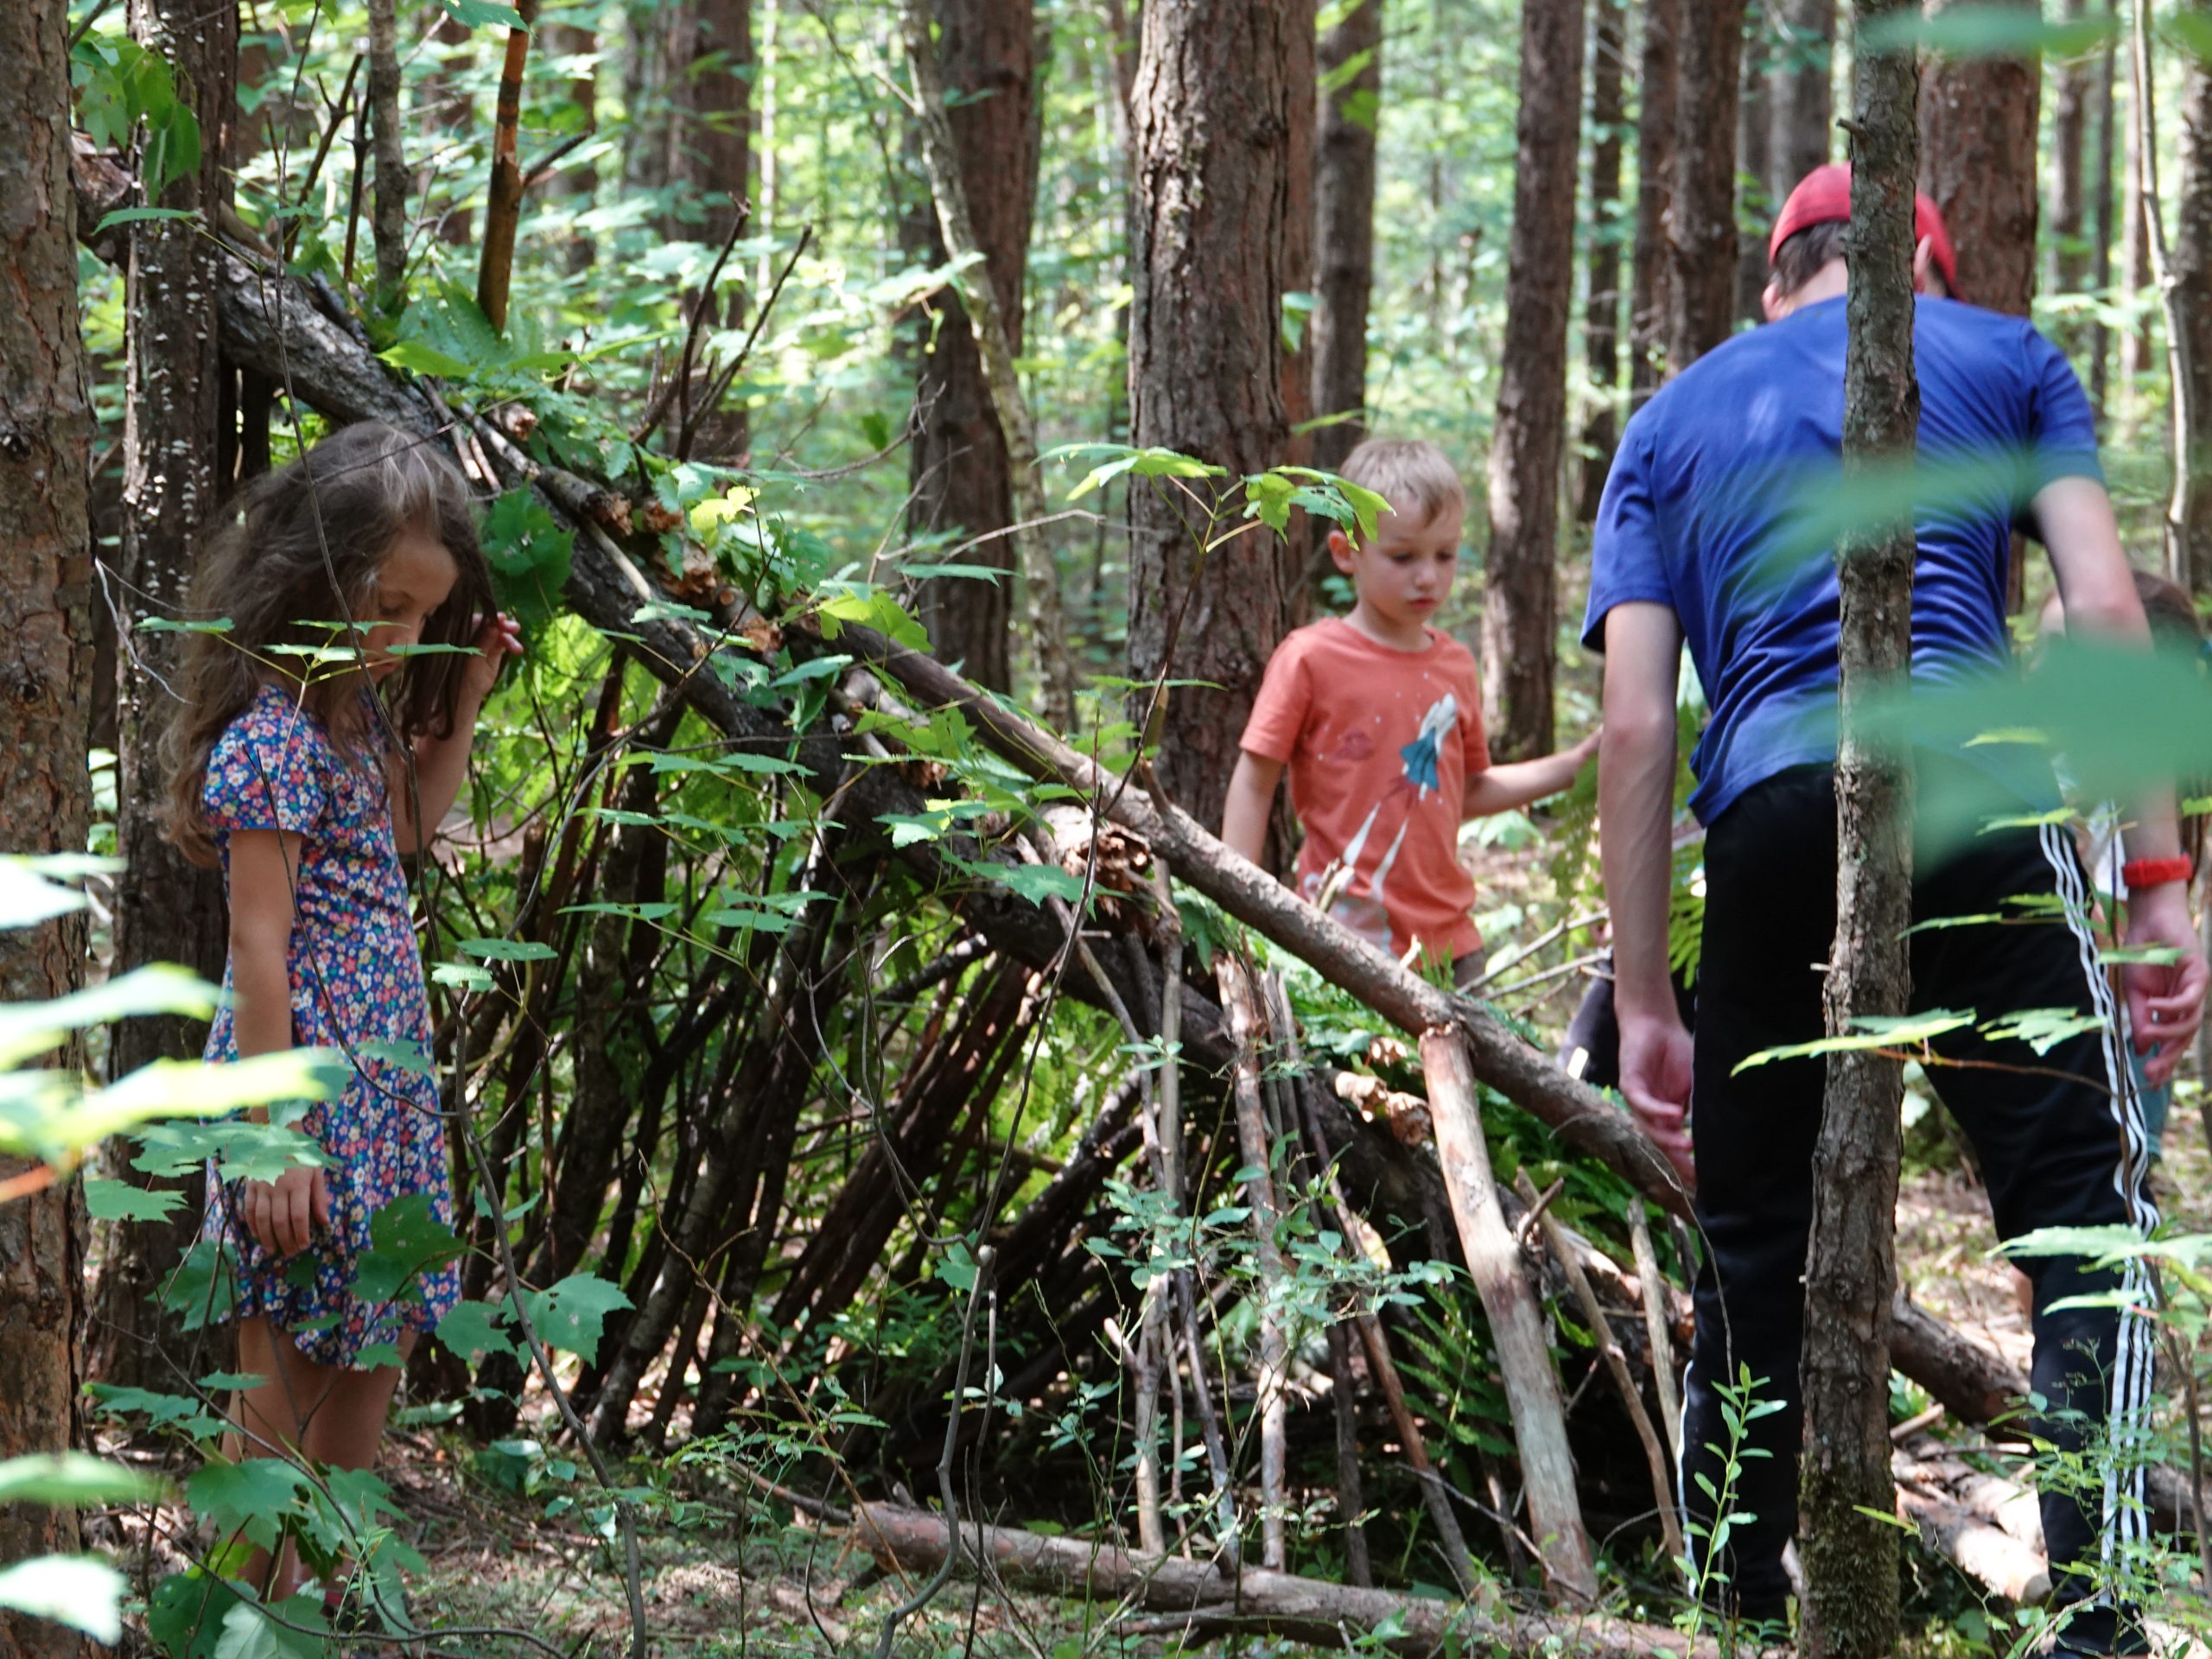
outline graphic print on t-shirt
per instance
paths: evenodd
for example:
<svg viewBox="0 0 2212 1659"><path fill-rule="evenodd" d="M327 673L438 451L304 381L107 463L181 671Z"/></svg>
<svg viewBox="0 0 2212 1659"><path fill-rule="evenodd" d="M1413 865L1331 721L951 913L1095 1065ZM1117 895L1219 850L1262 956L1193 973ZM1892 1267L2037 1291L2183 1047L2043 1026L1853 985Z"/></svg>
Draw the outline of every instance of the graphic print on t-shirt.
<svg viewBox="0 0 2212 1659"><path fill-rule="evenodd" d="M1366 905L1340 898L1331 912L1356 930L1378 938L1388 948L1390 941L1386 887L1417 807L1433 790L1440 790L1439 756L1443 737L1456 728L1459 704L1451 692L1445 692L1424 714L1414 741L1400 748L1402 771L1397 781L1371 807L1340 858L1341 868L1351 879L1342 886L1357 885L1360 861L1370 838L1387 807L1398 803L1396 833L1366 882ZM1325 887L1332 883L1325 874L1319 886Z"/></svg>

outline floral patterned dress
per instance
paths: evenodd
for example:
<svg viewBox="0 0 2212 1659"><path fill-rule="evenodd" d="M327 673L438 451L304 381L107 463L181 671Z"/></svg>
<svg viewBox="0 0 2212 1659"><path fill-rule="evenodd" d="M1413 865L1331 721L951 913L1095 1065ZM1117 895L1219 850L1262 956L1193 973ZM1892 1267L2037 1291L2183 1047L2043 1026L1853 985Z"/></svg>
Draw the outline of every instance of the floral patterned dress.
<svg viewBox="0 0 2212 1659"><path fill-rule="evenodd" d="M279 828L301 842L288 966L294 1042L343 1051L353 1069L341 1096L313 1107L301 1124L332 1160L325 1173L331 1219L307 1249L289 1262L262 1247L232 1209L238 1192L211 1183L207 1231L226 1243L238 1262L236 1316L262 1316L290 1335L303 1357L327 1365L353 1368L366 1348L395 1341L404 1329L430 1330L459 1298L459 1268L449 1262L416 1274L393 1300L368 1301L354 1294L355 1264L372 1249L372 1217L402 1198L427 1194L436 1219L451 1226L453 1201L438 1090L432 1076L365 1046L391 1045L427 1055L432 1037L420 951L389 810L382 725L373 722L375 753L348 753L287 690L270 683L221 734L211 754L202 792L203 817L222 855L227 889L232 832ZM217 1063L238 1058L233 1017L226 997L209 1035L205 1058Z"/></svg>

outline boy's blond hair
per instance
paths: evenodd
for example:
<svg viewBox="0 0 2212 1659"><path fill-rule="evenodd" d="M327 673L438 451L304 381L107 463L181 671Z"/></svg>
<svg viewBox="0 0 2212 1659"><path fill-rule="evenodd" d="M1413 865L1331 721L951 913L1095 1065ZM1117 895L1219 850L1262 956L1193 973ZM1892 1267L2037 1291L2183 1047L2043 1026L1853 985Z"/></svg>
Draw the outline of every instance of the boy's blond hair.
<svg viewBox="0 0 2212 1659"><path fill-rule="evenodd" d="M1382 496L1395 513L1402 514L1409 520L1423 523L1446 508L1465 508L1467 496L1456 468L1438 447L1424 441L1370 438L1355 448L1337 470L1344 479Z"/></svg>

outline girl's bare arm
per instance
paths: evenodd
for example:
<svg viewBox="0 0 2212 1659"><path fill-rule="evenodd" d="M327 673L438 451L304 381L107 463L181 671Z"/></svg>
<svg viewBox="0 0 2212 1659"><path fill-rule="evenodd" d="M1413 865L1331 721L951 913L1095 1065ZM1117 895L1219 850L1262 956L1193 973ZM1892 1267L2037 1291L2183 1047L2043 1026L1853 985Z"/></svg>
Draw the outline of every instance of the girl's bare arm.
<svg viewBox="0 0 2212 1659"><path fill-rule="evenodd" d="M288 971L301 843L299 837L277 830L235 830L230 837L232 991L237 1046L240 1058L282 1052L295 1046ZM327 1189L321 1169L296 1166L273 1183L248 1181L241 1195L241 1219L263 1246L289 1258L308 1246L315 1224L328 1220ZM264 1122L265 1111L256 1107L248 1116Z"/></svg>

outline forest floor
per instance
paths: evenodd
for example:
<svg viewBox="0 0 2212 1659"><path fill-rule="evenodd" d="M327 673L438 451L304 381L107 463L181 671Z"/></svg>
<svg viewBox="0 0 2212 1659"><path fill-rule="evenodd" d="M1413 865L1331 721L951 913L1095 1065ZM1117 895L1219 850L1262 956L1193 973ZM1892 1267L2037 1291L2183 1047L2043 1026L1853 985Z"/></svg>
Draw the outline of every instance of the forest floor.
<svg viewBox="0 0 2212 1659"><path fill-rule="evenodd" d="M389 1447L389 1476L429 1569L415 1585L416 1613L433 1625L524 1628L568 1652L619 1653L626 1644L627 1618L613 1549L585 1525L580 1510L549 1515L548 1492L521 1495L494 1459L440 1431L418 1427L396 1433ZM741 1504L722 1495L692 1499L644 1538L641 1585L654 1653L712 1656L872 1653L889 1612L913 1586L881 1574L835 1529L799 1521L785 1503ZM1995 1241L1982 1192L1948 1141L1923 1124L1901 1192L1897 1214L1900 1267L1915 1300L2025 1364L2029 1339L2007 1264L1990 1254ZM974 1584L956 1580L900 1629L899 1654L1077 1656L1224 1651L1217 1641L1181 1648L1172 1637L1124 1637L1108 1628L1108 1608L1045 1597L978 1595ZM1955 1571L1915 1548L1911 1575L1917 1635L1905 1652L1929 1659L2004 1650L1987 1645L2000 1610L1986 1610ZM2192 1101L2177 1106L2154 1186L2165 1215L2190 1231L2212 1230L2212 1163ZM1280 1644L1247 1644L1250 1652L1302 1652ZM678 1491L699 1490L678 1474Z"/></svg>

